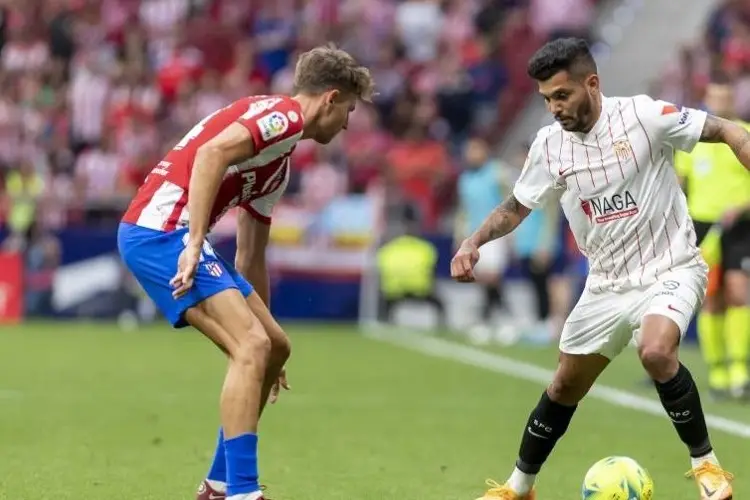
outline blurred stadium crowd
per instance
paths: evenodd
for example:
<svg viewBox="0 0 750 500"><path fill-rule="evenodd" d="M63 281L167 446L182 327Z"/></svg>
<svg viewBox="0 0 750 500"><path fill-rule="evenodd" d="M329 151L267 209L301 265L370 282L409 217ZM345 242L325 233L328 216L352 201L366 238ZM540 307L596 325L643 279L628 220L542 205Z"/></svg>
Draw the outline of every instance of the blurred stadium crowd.
<svg viewBox="0 0 750 500"><path fill-rule="evenodd" d="M243 95L291 92L295 54L331 40L371 67L378 87L374 106L359 106L352 117L349 130L325 149L308 142L300 143L293 156L294 173L285 200L314 211L343 194L375 192L384 196L387 219L402 220L408 213L409 225L425 233L454 234L461 201L460 179L469 164L493 162L509 186L523 163L522 151L509 162L495 162L497 144L535 87L525 73L527 58L546 40L567 34L593 39L590 30L599 0L0 0L0 226L10 236L1 243L5 249L26 249L27 266L52 269L60 253L50 232L77 225L114 227L129 199L156 162L196 121ZM718 5L706 24L705 36L674 58L651 90L654 95L679 104L701 106L703 87L719 69L735 81L741 117L750 118L750 2L729 0ZM540 256L548 272L566 247L562 219L553 238L533 238L539 228L529 221L523 245L515 244L515 255L533 276Z"/></svg>
<svg viewBox="0 0 750 500"><path fill-rule="evenodd" d="M670 102L702 108L706 86L714 79L728 80L734 85L736 110L739 118L746 120L750 119L750 2L743 0L726 0L718 2L706 22L704 33L692 44L684 46L680 53L675 55L669 66L665 68L663 77L655 82L652 94Z"/></svg>
<svg viewBox="0 0 750 500"><path fill-rule="evenodd" d="M303 203L320 204L342 192L363 192L378 184L386 184L393 199L405 200L417 208L423 228L434 231L452 210L454 180L460 170L460 146L467 137L478 134L494 140L513 118L531 87L524 73L526 58L546 38L562 33L585 34L593 12L591 0L251 0L5 0L0 11L0 170L0 219L14 234L25 234L34 221L49 229L80 223L111 222L163 152L203 116L244 94L289 93L295 53L332 40L373 68L379 91L375 108L360 107L345 138L325 150L302 142L294 157L295 175L288 194Z"/></svg>

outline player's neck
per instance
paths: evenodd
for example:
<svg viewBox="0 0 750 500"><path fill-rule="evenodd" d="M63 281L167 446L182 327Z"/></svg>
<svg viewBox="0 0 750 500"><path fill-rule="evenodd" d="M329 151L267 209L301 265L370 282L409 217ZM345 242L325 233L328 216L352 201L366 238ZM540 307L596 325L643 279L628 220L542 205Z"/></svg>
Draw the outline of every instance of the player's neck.
<svg viewBox="0 0 750 500"><path fill-rule="evenodd" d="M316 126L318 110L319 104L309 96L302 94L293 95L291 98L299 103L304 125L302 139L308 139L314 136L314 130Z"/></svg>
<svg viewBox="0 0 750 500"><path fill-rule="evenodd" d="M587 134L595 127L599 120L602 114L603 106L602 102L601 95L594 97L594 106L592 107L592 111L591 116L589 121L580 133Z"/></svg>

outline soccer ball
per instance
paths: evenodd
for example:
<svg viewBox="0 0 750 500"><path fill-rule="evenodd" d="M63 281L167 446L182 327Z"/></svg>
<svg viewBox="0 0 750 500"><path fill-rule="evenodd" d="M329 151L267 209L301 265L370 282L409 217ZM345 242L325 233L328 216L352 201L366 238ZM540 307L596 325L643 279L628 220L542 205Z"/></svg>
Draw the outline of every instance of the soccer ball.
<svg viewBox="0 0 750 500"><path fill-rule="evenodd" d="M583 482L582 493L583 500L651 500L653 496L653 482L647 471L634 460L628 457L612 456L603 459L593 465L588 471Z"/></svg>

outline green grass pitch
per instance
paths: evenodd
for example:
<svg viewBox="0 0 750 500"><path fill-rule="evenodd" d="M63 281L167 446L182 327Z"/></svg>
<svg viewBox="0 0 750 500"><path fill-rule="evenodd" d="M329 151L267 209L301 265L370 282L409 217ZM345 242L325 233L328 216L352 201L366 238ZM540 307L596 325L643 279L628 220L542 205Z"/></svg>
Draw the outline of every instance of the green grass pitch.
<svg viewBox="0 0 750 500"><path fill-rule="evenodd" d="M267 411L261 426L261 477L272 500L473 500L484 491L483 479L493 477L502 483L511 470L526 416L541 394L541 385L361 337L353 327L290 325L295 350L288 370L293 390ZM0 326L0 500L190 500L211 459L218 422L218 394L222 381L224 360L211 344L190 330L174 331L164 326L147 327L135 332L122 332L110 324L32 323L17 327ZM680 500L698 497L694 484L682 476L689 466L685 450L666 419L592 399L583 402L569 431L539 476L539 500L574 500L579 498L580 484L587 468L598 459L611 454L631 455L649 469L656 483L656 500ZM724 466L740 475L735 483L741 499L750 488L750 440L714 430L713 441ZM633 352L626 352L611 368L602 383L651 397L652 390L638 385L642 375ZM550 369L557 362L554 348L513 347L487 349ZM750 426L750 407L704 401L709 412ZM697 354L686 348L684 358L699 380L705 379Z"/></svg>

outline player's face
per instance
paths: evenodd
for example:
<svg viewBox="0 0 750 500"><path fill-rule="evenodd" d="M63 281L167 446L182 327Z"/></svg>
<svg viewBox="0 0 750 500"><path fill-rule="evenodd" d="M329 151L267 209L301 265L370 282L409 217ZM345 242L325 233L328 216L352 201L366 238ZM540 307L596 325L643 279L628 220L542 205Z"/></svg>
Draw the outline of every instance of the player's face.
<svg viewBox="0 0 750 500"><path fill-rule="evenodd" d="M590 130L594 123L596 106L596 98L599 94L599 80L596 74L589 75L582 80L573 78L567 71L562 71L547 80L538 82L539 91L544 97L549 110L560 124L564 130L574 132L584 132Z"/></svg>
<svg viewBox="0 0 750 500"><path fill-rule="evenodd" d="M487 145L481 140L477 139L473 139L468 142L465 151L465 160L467 168L479 168L486 162L489 155Z"/></svg>
<svg viewBox="0 0 750 500"><path fill-rule="evenodd" d="M338 133L347 128L350 113L354 110L356 102L356 97L346 95L336 90L333 90L323 95L324 102L322 104L321 112L316 133L314 139L317 143L328 144Z"/></svg>

